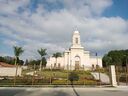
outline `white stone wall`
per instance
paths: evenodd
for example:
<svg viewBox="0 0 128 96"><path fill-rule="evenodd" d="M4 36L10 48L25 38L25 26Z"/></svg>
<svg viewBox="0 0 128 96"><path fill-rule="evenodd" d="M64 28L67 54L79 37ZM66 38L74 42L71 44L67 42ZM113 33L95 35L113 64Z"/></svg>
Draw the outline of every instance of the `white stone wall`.
<svg viewBox="0 0 128 96"><path fill-rule="evenodd" d="M90 68L91 66L90 58L90 54L89 51L84 51L84 64L85 68Z"/></svg>
<svg viewBox="0 0 128 96"><path fill-rule="evenodd" d="M58 56L57 61L55 57L50 57L47 61L47 66L45 67L50 68L54 68L54 64L57 63L56 66L56 68L58 68L58 64L60 64L60 67L63 68L64 66L64 57L59 57Z"/></svg>
<svg viewBox="0 0 128 96"><path fill-rule="evenodd" d="M99 67L103 67L102 64L102 58L96 57L98 58L94 57L96 58L90 58L91 64L92 65L94 65L95 69L97 64L98 62Z"/></svg>
<svg viewBox="0 0 128 96"><path fill-rule="evenodd" d="M17 67L0 67L0 76L15 76L16 68ZM17 77L18 75L21 76L22 70L22 68L20 67L18 67L17 73Z"/></svg>
<svg viewBox="0 0 128 96"><path fill-rule="evenodd" d="M71 52L69 51L65 51L64 56L64 69L70 69L71 63L71 57L70 59L71 55Z"/></svg>

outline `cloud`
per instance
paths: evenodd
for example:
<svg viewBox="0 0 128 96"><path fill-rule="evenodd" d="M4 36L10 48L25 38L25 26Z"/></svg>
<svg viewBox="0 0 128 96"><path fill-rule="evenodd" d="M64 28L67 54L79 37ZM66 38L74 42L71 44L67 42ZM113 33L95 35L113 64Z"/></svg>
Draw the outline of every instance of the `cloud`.
<svg viewBox="0 0 128 96"><path fill-rule="evenodd" d="M81 1L75 0L1 0L0 3L0 35L1 33L3 37L4 35L3 43L9 47L12 47L12 45L18 45L22 46L25 50L24 54L22 56L23 59L28 58L40 58L37 52L37 49L44 48L46 48L48 53L50 55L55 52L58 51L62 52L70 47L72 38L72 34L75 26L78 26L78 30L80 31L83 46L85 46L85 50L96 51L98 51L102 55L109 50L113 49L117 49L128 48L127 42L128 30L127 25L128 27L128 21L120 17L104 17L102 16L102 12L107 8L111 6L112 6L113 2L110 0L79 0ZM53 4L52 8L50 10L49 4Z"/></svg>
<svg viewBox="0 0 128 96"><path fill-rule="evenodd" d="M6 39L6 40L3 41L3 43L10 46L14 46L18 45L18 42L16 41Z"/></svg>

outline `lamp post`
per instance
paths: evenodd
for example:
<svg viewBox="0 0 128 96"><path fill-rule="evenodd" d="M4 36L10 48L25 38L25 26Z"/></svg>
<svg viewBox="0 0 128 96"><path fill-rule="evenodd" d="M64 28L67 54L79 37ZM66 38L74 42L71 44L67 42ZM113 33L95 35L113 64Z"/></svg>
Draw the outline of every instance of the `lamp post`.
<svg viewBox="0 0 128 96"><path fill-rule="evenodd" d="M125 57L126 69L125 73L126 71L126 85L128 85L128 68L127 59L127 55L124 55Z"/></svg>
<svg viewBox="0 0 128 96"><path fill-rule="evenodd" d="M101 81L100 70L99 66L100 67L98 64L98 56L96 51L96 55L97 63L97 67L99 75L99 81L100 83L99 84L101 85Z"/></svg>
<svg viewBox="0 0 128 96"><path fill-rule="evenodd" d="M52 83L52 63L51 65L51 69L50 80L50 86Z"/></svg>
<svg viewBox="0 0 128 96"><path fill-rule="evenodd" d="M67 52L67 84L68 86L68 82L69 72L69 52Z"/></svg>

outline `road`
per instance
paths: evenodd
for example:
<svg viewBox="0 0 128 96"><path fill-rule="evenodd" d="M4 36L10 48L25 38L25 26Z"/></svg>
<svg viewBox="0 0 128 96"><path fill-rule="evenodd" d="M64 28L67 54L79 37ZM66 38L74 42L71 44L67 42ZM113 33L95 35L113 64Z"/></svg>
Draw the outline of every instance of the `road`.
<svg viewBox="0 0 128 96"><path fill-rule="evenodd" d="M0 87L0 96L128 96L128 87L124 88L126 87L112 88L71 88L73 87L68 88L64 87L66 88L55 87L53 88L34 88L20 87L22 88L18 87Z"/></svg>

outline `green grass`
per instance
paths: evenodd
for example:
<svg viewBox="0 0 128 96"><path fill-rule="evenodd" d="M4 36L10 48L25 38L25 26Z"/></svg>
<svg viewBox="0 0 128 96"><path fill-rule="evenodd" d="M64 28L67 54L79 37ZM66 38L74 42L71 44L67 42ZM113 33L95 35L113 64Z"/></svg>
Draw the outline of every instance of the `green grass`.
<svg viewBox="0 0 128 96"><path fill-rule="evenodd" d="M67 81L68 76L71 71L72 73L72 71L62 70L48 70L36 71L36 76L34 77L35 76L26 75L26 73L30 72L34 72L34 70L23 70L22 75L22 77L17 77L16 80L16 85L33 85L31 84L36 85L51 85L49 84L56 85L67 85L67 83L70 84L70 81L69 80ZM93 77L90 72L91 71L74 71L76 73L79 75L79 80L74 82L75 85L82 85L86 84L84 85L89 85L96 84L97 80L96 82ZM0 85L13 85L13 79L9 80L9 79L5 80L0 80Z"/></svg>
<svg viewBox="0 0 128 96"><path fill-rule="evenodd" d="M50 78L53 77L53 78L62 78L62 79L67 79L67 77L70 72L72 72L72 71L67 71L67 70L53 70L51 71L51 70L42 70L42 71L36 71L36 75L40 76L40 77L43 77L43 78ZM93 76L91 74L90 71L75 71L79 75L80 78L83 78L83 79L86 78L86 79L93 79ZM28 70L25 70L23 71L23 75L25 75L26 73L29 72ZM29 71L32 72L32 71ZM33 70L34 71L34 70Z"/></svg>

